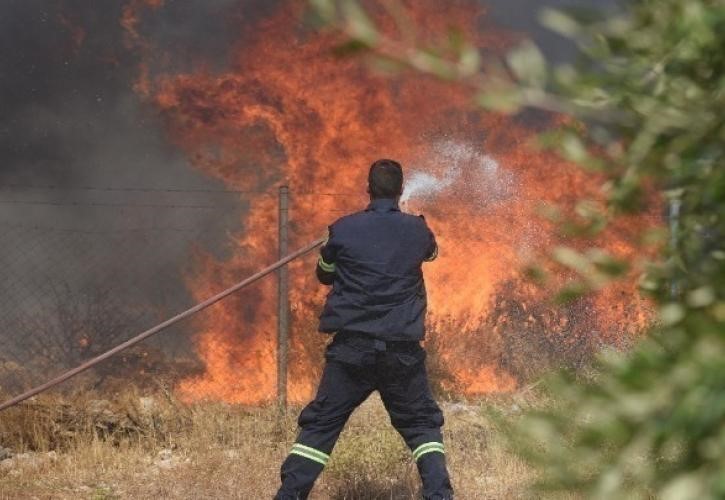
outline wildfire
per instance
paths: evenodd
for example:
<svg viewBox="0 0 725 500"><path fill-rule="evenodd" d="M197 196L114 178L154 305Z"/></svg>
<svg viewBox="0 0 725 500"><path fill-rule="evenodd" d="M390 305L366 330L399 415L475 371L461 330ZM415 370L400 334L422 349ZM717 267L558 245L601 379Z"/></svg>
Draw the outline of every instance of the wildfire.
<svg viewBox="0 0 725 500"><path fill-rule="evenodd" d="M534 151L527 144L536 131L516 119L474 110L466 91L419 75L403 74L393 80L374 73L357 59L335 59L330 52L340 41L333 34L313 32L300 26L301 7L294 1L257 25L253 37L236 47L234 60L225 73L168 74L148 83L148 71L142 71L140 91L151 98L164 117L171 137L195 166L240 191L261 192L244 198L249 207L235 240L236 252L224 262L201 252L195 272L187 277L189 289L199 301L276 259L276 211L275 187L285 182L291 188L292 249L322 234L327 225L345 212L361 209L366 203L364 189L368 164L382 156L401 160L408 178L404 205L410 211L423 213L440 241L440 259L425 267L429 301L429 331L440 363L452 376L451 386L469 395L513 389L517 384L515 356L509 354L511 336L540 327L551 344L594 335L608 341L635 333L647 316L647 305L633 295L634 281L589 300L577 310L555 311L544 292L527 286L520 276L521 264L558 239L553 228L536 214L541 202L571 204L572 200L587 194L596 197L598 183L549 153ZM182 381L177 390L188 400L207 398L255 404L273 397L275 387L276 287L269 279L220 304L202 320L196 342L206 373ZM309 398L319 367L323 337L316 333L314 321L326 292L313 279L314 256L291 265L293 324L290 400L302 401ZM506 47L516 37L496 31L478 32L475 19L482 13L466 1L441 11L442 2L410 2L406 3L418 26L424 26L432 38L445 34L449 24L463 28L481 47L494 52ZM635 219L607 234L604 245L624 255L633 253L632 240L647 222ZM132 1L123 17L133 41L139 43L137 9L143 5L162 9L161 0ZM626 309L631 314L625 325L619 324Z"/></svg>

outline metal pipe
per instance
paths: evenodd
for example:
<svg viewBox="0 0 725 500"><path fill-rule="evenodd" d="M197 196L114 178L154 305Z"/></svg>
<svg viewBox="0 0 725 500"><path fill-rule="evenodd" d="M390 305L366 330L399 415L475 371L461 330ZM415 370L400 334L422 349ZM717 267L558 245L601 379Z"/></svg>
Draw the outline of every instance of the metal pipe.
<svg viewBox="0 0 725 500"><path fill-rule="evenodd" d="M187 310L178 314L126 341L112 349L93 358L43 384L21 394L1 404L0 411L4 410L53 387L88 369L122 351L163 330L170 326L199 312L252 283L273 272L279 268L313 250L324 242L324 238L320 238L292 253L242 281Z"/></svg>

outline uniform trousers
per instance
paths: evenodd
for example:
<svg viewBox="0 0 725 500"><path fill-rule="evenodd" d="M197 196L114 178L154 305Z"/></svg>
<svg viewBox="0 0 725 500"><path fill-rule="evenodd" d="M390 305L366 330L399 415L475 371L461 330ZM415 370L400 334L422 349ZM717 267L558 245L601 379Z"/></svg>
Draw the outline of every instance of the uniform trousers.
<svg viewBox="0 0 725 500"><path fill-rule="evenodd" d="M325 366L316 397L302 411L298 420L300 431L289 455L281 467L282 484L274 500L303 500L307 498L315 481L326 465L339 435L352 412L374 391L378 391L394 426L411 450L422 481L422 497L427 500L446 500L454 497L446 466L441 430L443 415L431 394L424 361L426 354L419 342L384 342L363 335L339 332L327 348Z"/></svg>

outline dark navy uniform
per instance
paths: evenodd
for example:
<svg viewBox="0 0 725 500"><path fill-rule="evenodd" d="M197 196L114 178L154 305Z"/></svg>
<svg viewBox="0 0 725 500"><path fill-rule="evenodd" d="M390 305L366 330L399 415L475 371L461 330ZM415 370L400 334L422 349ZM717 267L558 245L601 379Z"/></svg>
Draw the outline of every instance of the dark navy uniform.
<svg viewBox="0 0 725 500"><path fill-rule="evenodd" d="M336 334L326 350L326 363L316 397L302 412L298 421L301 431L281 469L282 485L275 499L282 500L307 498L315 480L327 463L335 443L349 416L373 391L378 390L393 424L410 448L421 475L424 499L452 499L452 489L446 469L441 431L443 415L431 395L424 362L426 354L419 342L424 336L426 296L421 264L437 257L437 244L423 218L402 213L393 199L374 199L365 211L341 218L330 227L329 239L320 252L316 273L321 283L333 285L320 318L320 331Z"/></svg>

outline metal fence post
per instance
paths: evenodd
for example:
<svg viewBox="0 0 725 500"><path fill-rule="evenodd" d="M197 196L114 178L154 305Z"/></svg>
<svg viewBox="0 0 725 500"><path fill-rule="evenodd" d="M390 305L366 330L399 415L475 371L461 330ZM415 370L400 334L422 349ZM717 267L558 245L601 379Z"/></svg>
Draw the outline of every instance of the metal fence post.
<svg viewBox="0 0 725 500"><path fill-rule="evenodd" d="M680 234L679 235L682 199L674 198L669 201L669 214L668 214L670 234L670 249L673 259L677 255L679 246ZM675 268L670 284L670 297L672 300L676 300L680 294L678 279L678 272Z"/></svg>
<svg viewBox="0 0 725 500"><path fill-rule="evenodd" d="M287 406L287 376L288 354L289 316L289 298L288 269L286 265L279 268L278 273L278 324L277 347L277 398L279 407L284 410ZM289 188L282 185L279 189L279 236L278 243L280 256L286 256L288 249L288 198Z"/></svg>

